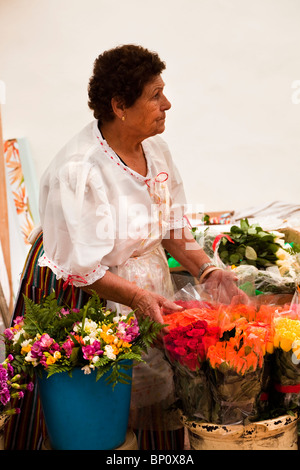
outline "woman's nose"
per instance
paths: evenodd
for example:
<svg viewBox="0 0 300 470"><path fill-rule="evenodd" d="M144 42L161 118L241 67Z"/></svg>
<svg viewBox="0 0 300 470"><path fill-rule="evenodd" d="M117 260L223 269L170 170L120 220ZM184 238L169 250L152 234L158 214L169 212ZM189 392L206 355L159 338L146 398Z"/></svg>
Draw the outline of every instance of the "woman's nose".
<svg viewBox="0 0 300 470"><path fill-rule="evenodd" d="M167 110L171 108L171 104L169 100L167 99L165 95L164 96L163 105L162 105L164 110Z"/></svg>

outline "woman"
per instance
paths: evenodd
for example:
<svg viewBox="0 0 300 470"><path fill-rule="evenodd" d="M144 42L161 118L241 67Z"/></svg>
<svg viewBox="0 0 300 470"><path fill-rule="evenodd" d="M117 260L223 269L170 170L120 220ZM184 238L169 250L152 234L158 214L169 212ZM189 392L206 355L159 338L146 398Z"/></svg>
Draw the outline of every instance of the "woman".
<svg viewBox="0 0 300 470"><path fill-rule="evenodd" d="M187 227L184 210L185 200L183 185L167 146L159 135L164 132L166 113L172 106L164 94L164 83L161 75L166 66L156 54L138 46L126 45L105 52L96 59L89 85L89 106L93 111L95 120L89 124L62 149L46 171L41 181L40 200L40 212L42 231L36 240L24 272L21 290L32 297L48 294L48 285L54 286L58 296L67 294L75 285L77 308L84 300L83 292L96 291L101 299L121 313L135 309L137 315L147 315L159 322L163 322L163 311L180 310L172 301L173 289L164 248L195 277L206 283L211 292L217 289L219 298L225 301L240 293L231 274L211 265L211 261L194 240ZM171 369L159 349L153 347L146 359L146 364L134 367L131 415L131 423L138 437L140 448L169 450L183 447L181 426L169 410L175 399ZM32 274L39 280L39 286L28 280ZM20 299L16 306L16 315L23 307ZM52 283L44 280L48 276Z"/></svg>

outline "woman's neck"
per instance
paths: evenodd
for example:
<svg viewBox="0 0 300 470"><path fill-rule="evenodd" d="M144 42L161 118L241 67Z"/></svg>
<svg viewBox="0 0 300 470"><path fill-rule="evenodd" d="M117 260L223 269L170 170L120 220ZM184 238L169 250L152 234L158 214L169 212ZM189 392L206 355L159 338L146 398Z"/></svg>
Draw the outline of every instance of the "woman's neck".
<svg viewBox="0 0 300 470"><path fill-rule="evenodd" d="M102 135L108 144L127 166L144 176L147 174L147 165L142 145L141 140L127 132L126 128L122 122L114 121L102 124L99 127Z"/></svg>

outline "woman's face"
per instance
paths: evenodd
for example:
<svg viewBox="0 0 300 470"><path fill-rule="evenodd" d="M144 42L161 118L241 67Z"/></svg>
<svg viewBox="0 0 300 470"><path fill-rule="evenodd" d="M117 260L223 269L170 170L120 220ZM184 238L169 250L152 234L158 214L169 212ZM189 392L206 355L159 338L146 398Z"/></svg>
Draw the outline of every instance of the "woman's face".
<svg viewBox="0 0 300 470"><path fill-rule="evenodd" d="M128 131L133 135L139 135L139 139L144 139L151 136L162 133L165 129L165 123L166 111L170 109L171 105L164 94L164 83L160 75L159 75L150 82L146 84L142 94L130 108L126 108L125 113L125 119L124 123L127 127Z"/></svg>

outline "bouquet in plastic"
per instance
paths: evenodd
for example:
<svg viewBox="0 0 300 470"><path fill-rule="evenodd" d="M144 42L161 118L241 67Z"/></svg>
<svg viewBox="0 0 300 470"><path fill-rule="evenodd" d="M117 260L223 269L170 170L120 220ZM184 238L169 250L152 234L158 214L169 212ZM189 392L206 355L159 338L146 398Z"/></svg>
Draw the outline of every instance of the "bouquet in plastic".
<svg viewBox="0 0 300 470"><path fill-rule="evenodd" d="M214 344L217 340L219 336L219 331L218 327L209 327L206 321L199 320L184 326L173 328L164 338L166 352L167 356L175 371L174 378L175 388L183 410L188 417L195 417L204 421L210 421L211 417L211 396L206 369L206 353L210 344Z"/></svg>
<svg viewBox="0 0 300 470"><path fill-rule="evenodd" d="M298 292L297 292L289 309L278 314L274 321L274 360L272 373L274 380L274 387L273 398L274 406L288 410L294 410L299 409L300 403L300 307L298 303Z"/></svg>
<svg viewBox="0 0 300 470"><path fill-rule="evenodd" d="M257 416L257 402L261 393L264 361L263 347L259 337L254 334L247 334L247 327L245 330L235 331L233 336L226 340L220 340L208 349L207 355L210 386L213 398L213 403L211 417L213 423L220 424L237 424L244 423L247 418Z"/></svg>
<svg viewBox="0 0 300 470"><path fill-rule="evenodd" d="M273 339L274 333L273 324L274 314L281 309L275 306L250 304L227 305L196 301L176 302L186 308L182 311L170 314L164 317L170 331L164 338L167 358L173 366L176 391L180 401L179 405L183 414L190 420L222 424L243 424L248 421L257 419L268 408L271 383L270 376L270 366L273 355Z"/></svg>

